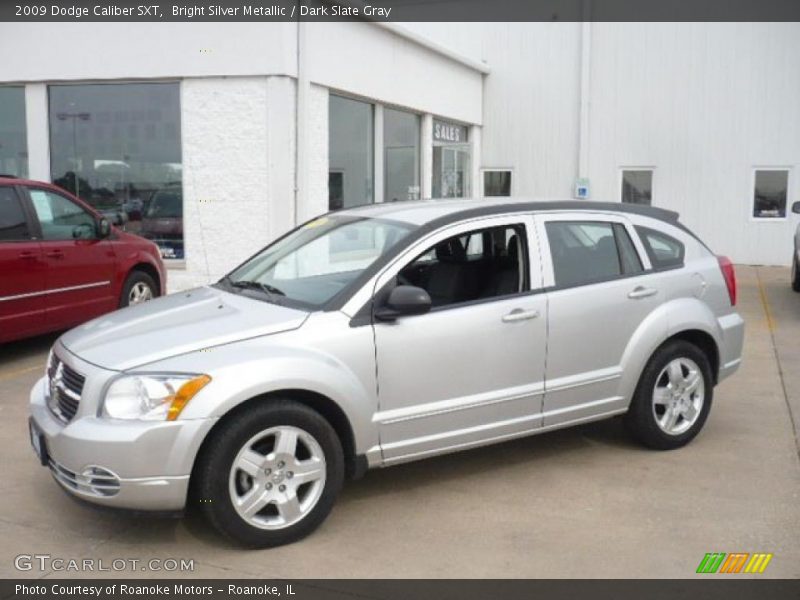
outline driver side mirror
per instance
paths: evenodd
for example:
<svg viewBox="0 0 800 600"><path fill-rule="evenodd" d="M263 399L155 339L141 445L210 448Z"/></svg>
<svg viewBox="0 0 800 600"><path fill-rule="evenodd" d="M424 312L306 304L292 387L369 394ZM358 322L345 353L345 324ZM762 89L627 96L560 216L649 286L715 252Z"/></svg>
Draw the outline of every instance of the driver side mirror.
<svg viewBox="0 0 800 600"><path fill-rule="evenodd" d="M391 321L401 316L417 315L429 312L431 308L431 299L428 293L423 289L418 287L406 285L397 285L390 293L383 305L376 310L375 316L378 320L387 321Z"/></svg>
<svg viewBox="0 0 800 600"><path fill-rule="evenodd" d="M107 218L103 217L98 221L98 234L101 239L107 238L111 232L111 225Z"/></svg>
<svg viewBox="0 0 800 600"><path fill-rule="evenodd" d="M793 213L797 213L800 214L800 202L794 202L792 205L791 209Z"/></svg>

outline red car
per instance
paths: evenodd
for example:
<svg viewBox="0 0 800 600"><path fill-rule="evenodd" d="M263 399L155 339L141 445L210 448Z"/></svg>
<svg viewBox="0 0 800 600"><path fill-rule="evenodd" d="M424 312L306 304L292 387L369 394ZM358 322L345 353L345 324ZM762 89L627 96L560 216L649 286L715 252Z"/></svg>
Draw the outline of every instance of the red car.
<svg viewBox="0 0 800 600"><path fill-rule="evenodd" d="M47 183L0 176L0 343L53 331L70 328L99 315L161 295L166 287L166 274L158 247L152 242L117 229L104 217L90 206L58 187Z"/></svg>

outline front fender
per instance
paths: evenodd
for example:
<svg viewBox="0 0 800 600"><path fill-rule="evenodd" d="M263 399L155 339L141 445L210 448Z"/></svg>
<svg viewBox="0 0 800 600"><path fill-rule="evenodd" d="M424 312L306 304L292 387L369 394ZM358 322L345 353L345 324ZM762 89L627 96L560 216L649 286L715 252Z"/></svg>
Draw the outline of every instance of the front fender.
<svg viewBox="0 0 800 600"><path fill-rule="evenodd" d="M371 416L376 410L375 394L369 390L354 372L334 356L315 349L267 342L268 337L225 346L213 347L148 366L148 370L206 373L212 375L212 381L189 402L180 415L180 419L220 418L237 406L257 396L288 389L312 392L327 397L339 406L349 421L353 432L356 454L366 454L368 450L378 446L377 429L371 421Z"/></svg>
<svg viewBox="0 0 800 600"><path fill-rule="evenodd" d="M699 330L713 337L718 350L721 346L722 334L721 328L714 314L705 303L695 298L680 298L666 302L658 307L645 318L630 339L621 359L622 375L620 386L620 394L630 401L634 393L643 369L657 348L668 339L681 332L691 330Z"/></svg>

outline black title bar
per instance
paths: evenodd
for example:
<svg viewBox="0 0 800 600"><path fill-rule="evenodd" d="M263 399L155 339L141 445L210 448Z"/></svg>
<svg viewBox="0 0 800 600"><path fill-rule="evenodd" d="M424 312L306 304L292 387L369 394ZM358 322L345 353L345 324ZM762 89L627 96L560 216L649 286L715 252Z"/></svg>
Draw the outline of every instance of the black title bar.
<svg viewBox="0 0 800 600"><path fill-rule="evenodd" d="M213 2L166 2L138 0L121 0L102 2L87 0L51 0L47 2L32 0L1 0L0 5L0 21L32 22L41 21L82 22L122 21L133 22L194 21L265 22L370 20L390 22L401 21L621 21L800 21L800 0L326 0L217 0Z"/></svg>

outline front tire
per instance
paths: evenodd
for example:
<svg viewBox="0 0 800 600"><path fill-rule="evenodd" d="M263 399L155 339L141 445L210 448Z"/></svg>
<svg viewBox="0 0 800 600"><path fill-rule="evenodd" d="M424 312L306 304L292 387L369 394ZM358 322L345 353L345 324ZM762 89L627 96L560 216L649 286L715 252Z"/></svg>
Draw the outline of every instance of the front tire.
<svg viewBox="0 0 800 600"><path fill-rule="evenodd" d="M710 363L706 354L695 345L683 340L673 340L658 348L644 369L625 418L626 425L634 437L645 446L660 450L668 450L682 447L691 441L703 427L711 407L713 392L713 381Z"/></svg>
<svg viewBox="0 0 800 600"><path fill-rule="evenodd" d="M796 292L800 292L800 266L797 259L797 255L796 251L793 256L791 275L791 285L792 289Z"/></svg>
<svg viewBox="0 0 800 600"><path fill-rule="evenodd" d="M314 531L328 515L342 486L344 478L344 458L340 440L330 424L319 414L306 406L292 401L276 399L265 401L235 415L222 425L205 446L195 473L197 494L196 500L208 520L220 533L248 547L273 547L297 541Z"/></svg>
<svg viewBox="0 0 800 600"><path fill-rule="evenodd" d="M156 283L150 275L142 271L134 270L129 275L125 281L120 299L119 307L122 308L142 303L154 299L158 294L158 287Z"/></svg>

